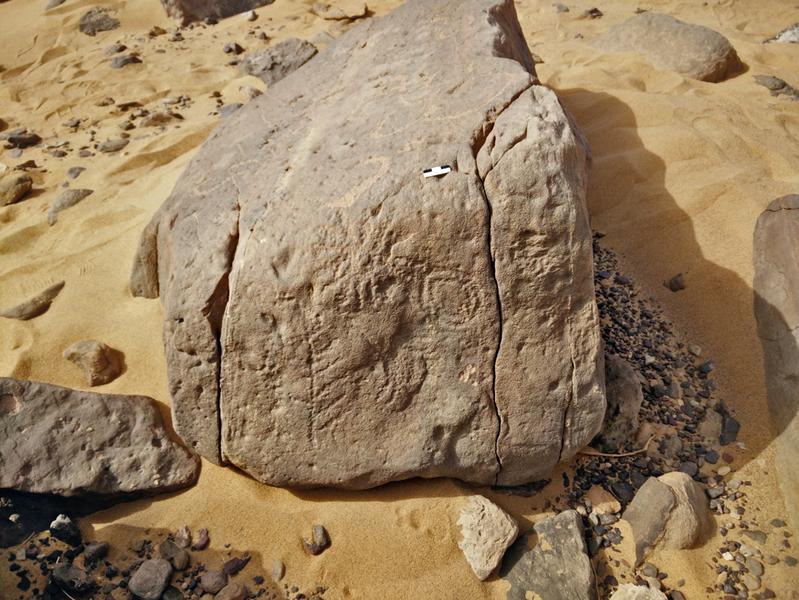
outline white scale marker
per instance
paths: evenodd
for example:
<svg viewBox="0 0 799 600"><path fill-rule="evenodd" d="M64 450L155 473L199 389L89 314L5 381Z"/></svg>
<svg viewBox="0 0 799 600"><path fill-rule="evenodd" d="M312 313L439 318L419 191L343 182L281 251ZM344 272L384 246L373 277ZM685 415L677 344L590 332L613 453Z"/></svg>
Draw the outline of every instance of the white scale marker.
<svg viewBox="0 0 799 600"><path fill-rule="evenodd" d="M451 172L451 167L447 165L433 167L423 170L423 176L426 178L440 176L444 175Z"/></svg>

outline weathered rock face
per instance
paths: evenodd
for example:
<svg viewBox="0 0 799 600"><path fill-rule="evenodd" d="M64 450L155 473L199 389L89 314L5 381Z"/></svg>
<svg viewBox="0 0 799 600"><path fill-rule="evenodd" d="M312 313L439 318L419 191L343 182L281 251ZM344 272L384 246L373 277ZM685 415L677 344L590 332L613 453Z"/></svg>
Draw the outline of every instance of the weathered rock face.
<svg viewBox="0 0 799 600"><path fill-rule="evenodd" d="M626 443L634 440L639 426L639 414L643 399L643 394L640 381L636 372L628 362L616 355L606 355L605 360L605 365L607 408L601 432L596 440L607 450L617 451L623 448Z"/></svg>
<svg viewBox="0 0 799 600"><path fill-rule="evenodd" d="M716 83L741 71L743 67L734 49L725 37L709 28L684 22L668 15L648 11L637 15L611 28L594 42L599 49L612 52L635 52L642 55L657 68L673 70L692 78Z"/></svg>
<svg viewBox="0 0 799 600"><path fill-rule="evenodd" d="M799 408L799 195L790 195L774 200L758 219L754 235L754 251L755 273L754 282L755 310L758 326L758 334L763 350L769 409L774 423L780 433L776 442L778 478L795 528L799 528Z"/></svg>
<svg viewBox="0 0 799 600"><path fill-rule="evenodd" d="M227 17L267 5L272 4L275 0L160 0L168 15L184 24L209 18L218 19Z"/></svg>
<svg viewBox="0 0 799 600"><path fill-rule="evenodd" d="M297 69L317 54L317 49L307 41L296 38L290 38L272 46L247 54L240 64L241 72L258 77L270 85L284 78L290 73Z"/></svg>
<svg viewBox="0 0 799 600"><path fill-rule="evenodd" d="M169 438L153 401L146 397L105 395L79 391L42 383L0 377L0 488L10 488L22 491L72 496L89 493L109 495L137 492L165 492L191 485L199 474L199 462L188 452Z"/></svg>
<svg viewBox="0 0 799 600"><path fill-rule="evenodd" d="M518 534L518 526L514 520L498 506L483 496L475 495L470 497L468 503L461 512L458 522L461 529L462 539L459 545L477 577L482 580L487 579L500 563L506 550L514 541Z"/></svg>
<svg viewBox="0 0 799 600"><path fill-rule="evenodd" d="M231 462L264 482L276 485L363 488L414 476L451 476L479 483L517 484L545 477L556 462L571 456L598 432L604 412L603 365L592 283L591 239L585 205L586 146L552 91L536 83L532 61L510 0L467 0L454 12L445 0L415 0L380 19L370 19L341 36L328 49L229 117L205 144L144 232L131 280L133 294L163 298L166 347L175 426L186 441L210 460ZM423 178L423 168L448 164L453 170L441 178Z"/></svg>

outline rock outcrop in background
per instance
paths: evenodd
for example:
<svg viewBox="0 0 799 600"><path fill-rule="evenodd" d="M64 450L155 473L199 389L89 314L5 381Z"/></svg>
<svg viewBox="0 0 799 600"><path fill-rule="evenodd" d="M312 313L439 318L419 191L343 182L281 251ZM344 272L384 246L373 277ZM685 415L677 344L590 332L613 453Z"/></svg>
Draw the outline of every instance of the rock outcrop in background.
<svg viewBox="0 0 799 600"><path fill-rule="evenodd" d="M603 364L593 285L591 237L585 203L587 148L553 92L536 81L533 63L510 0L468 0L453 11L450 2L416 0L382 18L367 20L227 119L205 143L143 234L131 281L133 294L163 299L164 333L175 428L194 449L214 462L230 462L270 485L364 488L403 478L449 476L479 483L517 484L545 477L556 462L572 456L598 432L605 410ZM438 178L423 178L424 168L448 164L452 171Z"/></svg>
<svg viewBox="0 0 799 600"><path fill-rule="evenodd" d="M183 24L187 24L193 21L199 21L207 19L218 19L227 17L273 3L275 0L161 0L168 15Z"/></svg>
<svg viewBox="0 0 799 600"><path fill-rule="evenodd" d="M755 310L758 326L758 334L763 350L769 408L775 425L780 431L776 441L777 457L777 471L788 510L792 517L794 528L799 528L799 418L797 414L799 407L799 195L790 195L774 200L758 219L754 235L755 276L754 280Z"/></svg>

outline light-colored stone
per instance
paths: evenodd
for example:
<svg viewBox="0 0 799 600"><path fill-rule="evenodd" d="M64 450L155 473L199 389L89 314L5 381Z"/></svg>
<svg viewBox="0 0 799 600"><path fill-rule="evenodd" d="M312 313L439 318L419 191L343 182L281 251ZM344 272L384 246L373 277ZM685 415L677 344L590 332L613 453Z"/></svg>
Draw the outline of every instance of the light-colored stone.
<svg viewBox="0 0 799 600"><path fill-rule="evenodd" d="M271 4L275 0L161 0L162 5L169 16L185 25L191 22L207 19L219 19L228 17Z"/></svg>
<svg viewBox="0 0 799 600"><path fill-rule="evenodd" d="M0 488L11 488L19 491L74 496L85 494L116 495L136 492L157 493L175 490L193 484L199 472L199 461L168 437L156 405L152 399L139 396L120 396L90 393L37 382L0 378Z"/></svg>
<svg viewBox="0 0 799 600"><path fill-rule="evenodd" d="M764 43L799 43L799 22L789 27L772 37L764 41Z"/></svg>
<svg viewBox="0 0 799 600"><path fill-rule="evenodd" d="M56 223L58 214L62 211L74 206L93 193L93 190L85 189L67 189L62 192L54 201L47 214L47 218L48 224L52 226Z"/></svg>
<svg viewBox="0 0 799 600"><path fill-rule="evenodd" d="M741 71L743 67L734 49L725 37L709 28L684 22L668 15L647 11L612 27L595 41L595 46L604 51L617 52L634 52L643 56L657 68L672 70L692 78L712 82L721 81Z"/></svg>
<svg viewBox="0 0 799 600"><path fill-rule="evenodd" d="M609 354L605 356L605 374L607 407L602 428L597 440L604 450L616 452L623 449L626 444L635 440L639 425L639 414L643 399L643 394L638 375L633 367L621 357Z"/></svg>
<svg viewBox="0 0 799 600"><path fill-rule="evenodd" d="M132 277L132 292L149 297L161 293L165 321L164 334L175 427L184 439L212 462L227 461L271 485L364 488L411 477L451 476L479 483L519 484L546 477L556 463L573 455L597 434L605 411L603 362L593 286L591 236L585 204L586 145L552 90L537 84L530 56L510 0L466 0L454 11L446 0L411 0L386 16L360 22L314 59L232 114L197 153L170 196L145 230ZM423 178L423 168L449 164L453 171L440 178Z"/></svg>
<svg viewBox="0 0 799 600"><path fill-rule="evenodd" d="M622 584L610 597L610 600L668 600L666 595L661 591L650 587L633 585L635 584Z"/></svg>
<svg viewBox="0 0 799 600"><path fill-rule="evenodd" d="M269 85L277 82L306 63L317 54L317 49L309 42L296 38L290 38L272 46L247 54L240 64L240 68L243 73L258 77Z"/></svg>
<svg viewBox="0 0 799 600"><path fill-rule="evenodd" d="M47 288L32 298L2 312L0 312L1 317L20 320L27 320L39 316L47 311L53 302L65 285L65 281L60 281Z"/></svg>
<svg viewBox="0 0 799 600"><path fill-rule="evenodd" d="M23 199L31 191L33 182L31 177L25 173L20 175L13 175L0 180L0 207L16 203Z"/></svg>
<svg viewBox="0 0 799 600"><path fill-rule="evenodd" d="M753 289L759 339L763 350L769 412L775 427L779 434L776 440L776 473L794 527L799 528L799 304L799 195L788 195L773 201L758 219L754 235L754 254L755 272Z"/></svg>
<svg viewBox="0 0 799 600"><path fill-rule="evenodd" d="M173 570L171 565L166 559L150 559L144 561L133 574L128 583L128 588L136 597L142 600L160 600L163 592L169 583L170 578Z"/></svg>
<svg viewBox="0 0 799 600"><path fill-rule="evenodd" d="M461 530L462 538L459 545L472 569L480 580L484 580L488 578L501 562L505 552L517 537L519 529L514 519L495 504L483 496L475 495L470 497L466 506L462 509L458 522Z"/></svg>
<svg viewBox="0 0 799 600"><path fill-rule="evenodd" d="M330 2L319 0L312 5L312 12L323 19L332 20L357 19L366 16L368 11L366 3L361 0L334 0Z"/></svg>
<svg viewBox="0 0 799 600"><path fill-rule="evenodd" d="M63 353L64 358L81 368L90 386L103 385L116 379L122 373L123 357L121 353L101 342L94 340L81 340L68 347Z"/></svg>
<svg viewBox="0 0 799 600"><path fill-rule="evenodd" d="M586 494L586 497L591 504L593 511L599 514L616 514L621 511L621 507L620 503L614 496L598 485L593 485Z"/></svg>

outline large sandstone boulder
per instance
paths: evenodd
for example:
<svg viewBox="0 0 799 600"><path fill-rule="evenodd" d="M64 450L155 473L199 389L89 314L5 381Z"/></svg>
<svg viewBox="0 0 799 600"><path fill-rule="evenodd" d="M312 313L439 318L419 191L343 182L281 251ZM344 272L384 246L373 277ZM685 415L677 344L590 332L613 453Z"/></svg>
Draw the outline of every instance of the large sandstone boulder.
<svg viewBox="0 0 799 600"><path fill-rule="evenodd" d="M714 30L698 25L686 23L668 15L646 11L612 27L595 41L595 45L602 50L612 52L635 52L642 55L657 68L673 70L692 78L710 82L719 82L741 71L743 66L735 50L726 38Z"/></svg>
<svg viewBox="0 0 799 600"><path fill-rule="evenodd" d="M368 20L344 34L322 53L229 117L203 146L144 232L131 279L133 294L163 299L164 333L175 426L186 442L211 461L231 463L272 485L364 488L403 478L449 476L479 483L517 484L545 477L558 461L572 456L598 432L604 413L603 364L592 282L591 238L585 204L587 147L553 92L538 84L511 0L467 0L454 11L446 0L412 0L384 18ZM449 164L451 173L425 179L423 169Z"/></svg>
<svg viewBox="0 0 799 600"><path fill-rule="evenodd" d="M137 396L122 396L85 392L37 382L0 378L0 488L11 488L20 491L74 496L84 494L115 495L135 492L150 493L171 491L193 484L199 474L199 462L184 448L169 438L153 399Z"/></svg>
<svg viewBox="0 0 799 600"><path fill-rule="evenodd" d="M169 16L184 24L205 19L218 19L227 17L267 5L272 4L275 0L160 0Z"/></svg>
<svg viewBox="0 0 799 600"><path fill-rule="evenodd" d="M790 195L774 200L758 219L754 235L754 261L755 265L754 300L759 336L763 351L769 409L774 423L779 432L776 444L778 478L795 528L799 528L799 408L799 195Z"/></svg>

